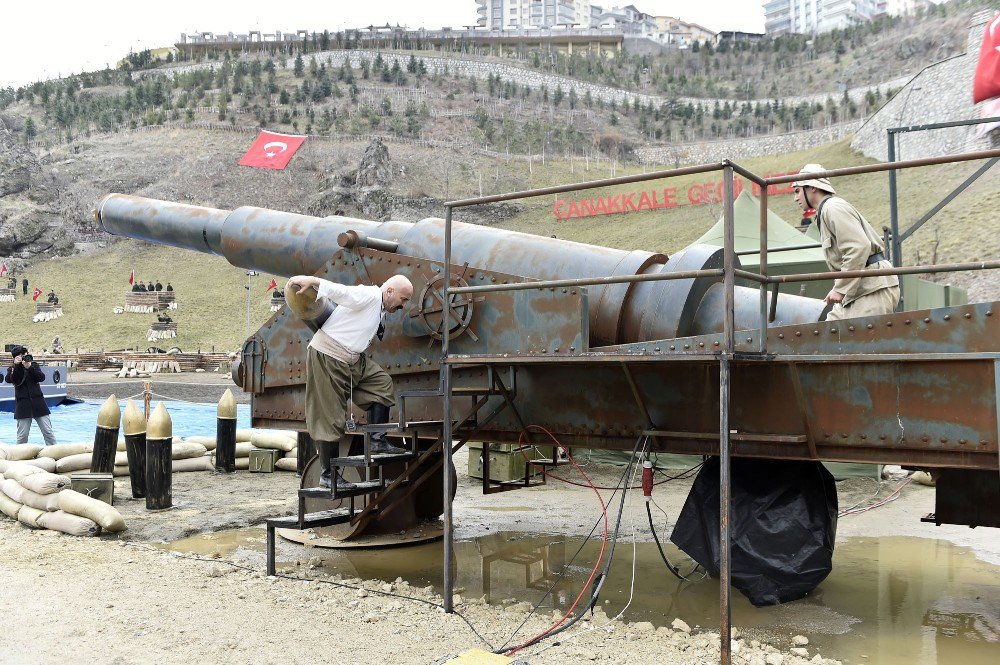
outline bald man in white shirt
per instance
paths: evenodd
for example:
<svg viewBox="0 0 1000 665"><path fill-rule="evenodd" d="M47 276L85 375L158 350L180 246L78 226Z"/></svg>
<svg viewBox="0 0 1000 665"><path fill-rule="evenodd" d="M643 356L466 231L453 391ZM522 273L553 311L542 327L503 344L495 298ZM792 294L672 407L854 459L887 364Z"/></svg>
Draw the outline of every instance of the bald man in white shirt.
<svg viewBox="0 0 1000 665"><path fill-rule="evenodd" d="M338 305L313 336L308 350L306 390L306 423L309 434L316 443L322 469L319 485L329 489L333 483L330 459L339 453L339 443L345 431L350 401L366 411L369 423L388 423L389 409L394 403L393 383L389 373L365 356L365 351L381 332L385 314L401 310L412 298L413 286L404 275L395 275L380 286L347 286L313 276L300 275L291 278L287 285L301 290L316 288L316 299L326 298ZM382 433L371 436L371 454L404 454L406 450L390 445ZM352 487L338 472L335 481L338 489L348 489Z"/></svg>

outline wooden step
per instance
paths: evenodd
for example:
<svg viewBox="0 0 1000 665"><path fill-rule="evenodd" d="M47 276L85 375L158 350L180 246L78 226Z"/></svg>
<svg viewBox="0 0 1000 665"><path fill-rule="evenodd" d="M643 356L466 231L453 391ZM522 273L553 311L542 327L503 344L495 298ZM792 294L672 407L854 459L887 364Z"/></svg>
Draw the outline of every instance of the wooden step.
<svg viewBox="0 0 1000 665"><path fill-rule="evenodd" d="M353 467L378 466L400 462L404 462L415 458L418 455L411 452L407 452L403 454L372 454L367 461L365 455L357 455L333 458L331 461L331 466L336 467Z"/></svg>

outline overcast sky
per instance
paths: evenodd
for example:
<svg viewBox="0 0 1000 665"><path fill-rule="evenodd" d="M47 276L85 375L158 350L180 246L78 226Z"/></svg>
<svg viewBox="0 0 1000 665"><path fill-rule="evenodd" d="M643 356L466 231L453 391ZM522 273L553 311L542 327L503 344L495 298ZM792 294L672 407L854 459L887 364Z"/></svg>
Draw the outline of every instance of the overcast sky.
<svg viewBox="0 0 1000 665"><path fill-rule="evenodd" d="M419 3L412 0L331 1L316 3L277 3L272 0L245 0L239 3L183 0L144 2L113 0L94 2L63 1L38 5L26 0L12 0L3 11L6 29L0 43L0 87L13 86L113 65L130 51L170 45L178 41L181 32L245 32L256 29L264 32L331 29L388 23L435 29L444 26L459 27L477 22L476 0L434 0ZM763 32L763 9L760 0L706 0L696 3L683 0L640 0L633 3L639 10L655 15L672 15L717 31L728 29ZM606 6L624 6L629 2L610 2Z"/></svg>

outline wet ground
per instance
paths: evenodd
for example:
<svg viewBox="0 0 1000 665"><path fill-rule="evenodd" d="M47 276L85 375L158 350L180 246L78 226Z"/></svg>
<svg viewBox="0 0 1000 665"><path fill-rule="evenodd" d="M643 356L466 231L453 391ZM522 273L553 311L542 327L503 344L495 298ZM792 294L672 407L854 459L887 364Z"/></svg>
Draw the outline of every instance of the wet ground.
<svg viewBox="0 0 1000 665"><path fill-rule="evenodd" d="M966 665L993 663L1000 648L1000 568L977 558L972 550L943 540L909 537L851 537L837 544L833 573L808 597L782 606L756 608L735 591L733 597L733 622L745 638L780 644L796 634L808 634L812 648L848 663L930 664L959 663ZM456 546L457 587L465 598L484 597L489 604L538 603L541 614L567 610L588 575L599 548L599 540L505 532L459 541ZM682 582L667 572L654 543L640 542L635 545L636 585L625 619L667 625L677 616L692 625L714 630L718 622L718 583L710 578ZM403 548L341 551L315 548L295 551L284 547L278 566L307 566L310 576L371 579L391 582L400 576L413 587L433 586L436 592L442 591L441 542ZM264 554L264 529L252 528L195 536L166 545L169 550L259 562ZM633 546L630 539L620 544L605 586L605 613L615 615L628 603L632 582ZM664 545L667 557L678 563L686 558L672 545ZM583 548L565 576L557 575L583 544ZM510 507L515 511L530 511L531 507Z"/></svg>

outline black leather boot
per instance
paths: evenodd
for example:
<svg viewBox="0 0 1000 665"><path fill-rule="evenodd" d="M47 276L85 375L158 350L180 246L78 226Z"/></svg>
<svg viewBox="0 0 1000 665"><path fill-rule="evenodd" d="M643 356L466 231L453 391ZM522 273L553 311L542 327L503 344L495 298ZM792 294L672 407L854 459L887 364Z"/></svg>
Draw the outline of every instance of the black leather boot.
<svg viewBox="0 0 1000 665"><path fill-rule="evenodd" d="M323 441L316 441L317 450L320 460L321 470L319 486L326 489L332 489L332 485L331 460L334 456L332 452L340 446L335 446L333 442ZM339 471L335 474L337 490L341 490L354 489L354 484L345 480Z"/></svg>
<svg viewBox="0 0 1000 665"><path fill-rule="evenodd" d="M370 449L371 454L396 455L402 455L409 452L405 449L394 446L388 442L385 432L375 432L370 435L371 444ZM388 422L389 418L389 407L383 405L378 403L373 403L366 411L369 424L383 424Z"/></svg>

